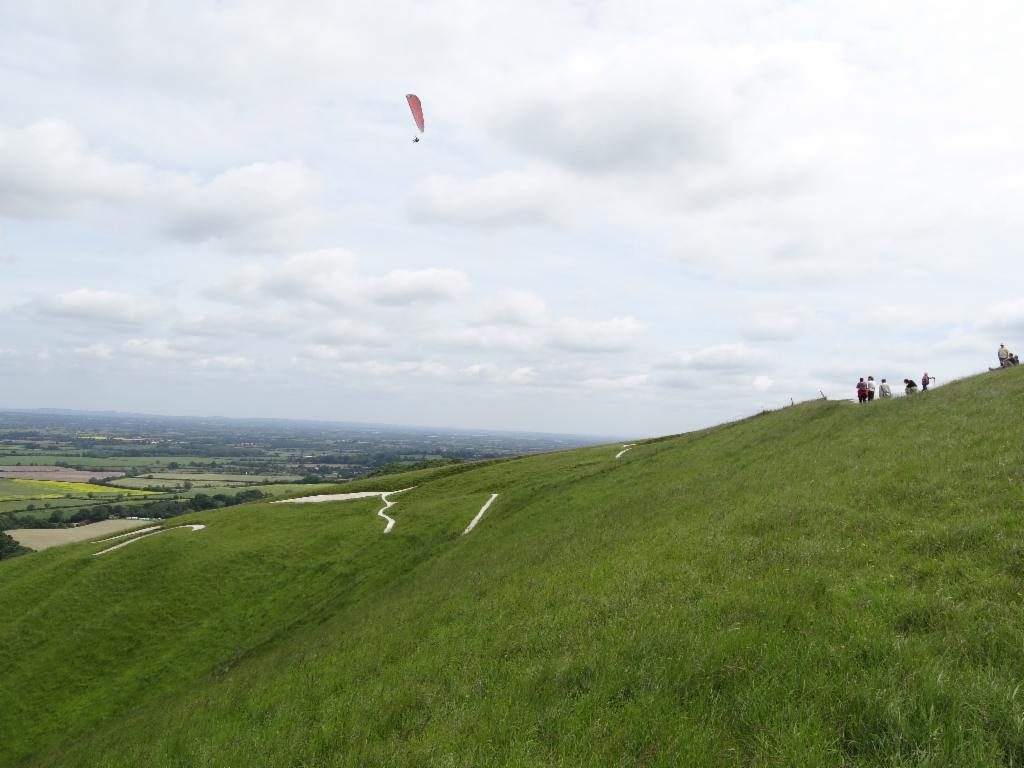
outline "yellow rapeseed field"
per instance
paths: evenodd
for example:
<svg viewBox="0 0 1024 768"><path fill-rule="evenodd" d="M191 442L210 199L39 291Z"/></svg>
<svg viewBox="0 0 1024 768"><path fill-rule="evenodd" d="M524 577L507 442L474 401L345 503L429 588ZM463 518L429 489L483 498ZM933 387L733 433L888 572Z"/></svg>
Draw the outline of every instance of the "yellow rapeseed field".
<svg viewBox="0 0 1024 768"><path fill-rule="evenodd" d="M70 494L113 494L146 495L151 492L141 490L109 487L87 483L60 481L17 479L2 479L0 483L0 500L25 498L40 499L61 498Z"/></svg>

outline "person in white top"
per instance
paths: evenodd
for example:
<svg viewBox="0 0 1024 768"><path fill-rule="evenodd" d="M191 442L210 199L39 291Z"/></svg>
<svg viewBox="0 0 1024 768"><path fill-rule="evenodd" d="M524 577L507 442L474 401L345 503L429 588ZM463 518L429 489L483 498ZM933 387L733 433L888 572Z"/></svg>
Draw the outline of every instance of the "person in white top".
<svg viewBox="0 0 1024 768"><path fill-rule="evenodd" d="M869 376L867 381L868 393L868 401L873 401L875 397L876 389L876 384L873 376Z"/></svg>

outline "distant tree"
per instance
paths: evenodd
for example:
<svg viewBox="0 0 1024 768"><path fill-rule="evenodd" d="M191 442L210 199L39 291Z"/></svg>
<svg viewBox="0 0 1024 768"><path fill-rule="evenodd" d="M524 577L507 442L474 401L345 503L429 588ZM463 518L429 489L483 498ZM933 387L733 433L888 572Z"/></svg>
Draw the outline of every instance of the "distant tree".
<svg viewBox="0 0 1024 768"><path fill-rule="evenodd" d="M193 483L191 480L188 480L184 481L183 486L184 490L191 490L193 487Z"/></svg>
<svg viewBox="0 0 1024 768"><path fill-rule="evenodd" d="M191 505L195 510L200 511L215 508L219 505L207 494L200 493L194 496L191 501Z"/></svg>
<svg viewBox="0 0 1024 768"><path fill-rule="evenodd" d="M250 489L252 490L243 491L235 495L233 504L241 504L258 500L263 498L268 495L256 489Z"/></svg>
<svg viewBox="0 0 1024 768"><path fill-rule="evenodd" d="M20 545L11 537L7 533L0 532L0 560L8 559L29 552L30 550Z"/></svg>

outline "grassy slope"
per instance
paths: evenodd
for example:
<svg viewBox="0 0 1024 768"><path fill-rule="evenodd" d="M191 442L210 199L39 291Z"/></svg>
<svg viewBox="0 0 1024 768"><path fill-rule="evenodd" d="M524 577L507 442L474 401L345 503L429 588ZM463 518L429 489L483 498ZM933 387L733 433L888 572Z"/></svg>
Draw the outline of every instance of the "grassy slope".
<svg viewBox="0 0 1024 768"><path fill-rule="evenodd" d="M697 434L644 443L614 462L615 448L593 448L479 465L458 473L424 476L390 513L399 524L384 538L375 499L320 505L252 505L188 516L210 527L198 533L175 531L94 559L95 545L73 545L0 563L0 765L331 765L1019 765L1024 763L1024 547L1024 444L1019 431L1024 402L1024 371L1014 369L955 383L916 398L870 404L810 403ZM492 491L502 494L470 537L458 535ZM368 485L403 488L409 478L379 478Z"/></svg>

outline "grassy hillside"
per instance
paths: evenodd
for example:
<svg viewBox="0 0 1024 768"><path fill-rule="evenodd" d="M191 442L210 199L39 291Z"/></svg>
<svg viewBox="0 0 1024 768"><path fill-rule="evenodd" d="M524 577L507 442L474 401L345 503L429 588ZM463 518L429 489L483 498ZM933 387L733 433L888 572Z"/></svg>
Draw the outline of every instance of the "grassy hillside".
<svg viewBox="0 0 1024 768"><path fill-rule="evenodd" d="M813 402L702 432L642 443L615 461L616 445L416 474L417 489L394 497L395 530L384 537L377 498L311 505L253 504L179 518L167 524L204 523L204 531L171 531L95 558L102 545L73 545L0 562L0 765L105 766L581 766L980 766L1024 764L1024 369L966 379L912 398L868 404ZM460 534L492 492L500 495L471 535ZM408 476L363 481L376 489L406 487Z"/></svg>

